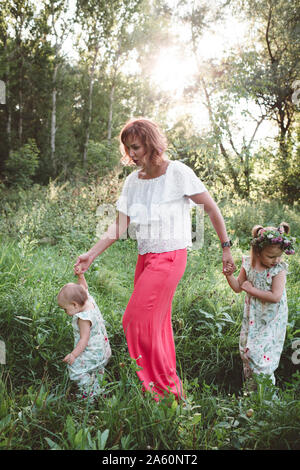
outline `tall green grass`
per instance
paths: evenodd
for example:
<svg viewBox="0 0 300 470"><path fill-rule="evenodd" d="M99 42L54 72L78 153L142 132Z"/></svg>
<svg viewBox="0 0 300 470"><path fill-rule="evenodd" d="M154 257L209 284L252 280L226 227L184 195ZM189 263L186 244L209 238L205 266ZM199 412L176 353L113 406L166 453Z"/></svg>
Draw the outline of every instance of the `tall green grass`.
<svg viewBox="0 0 300 470"><path fill-rule="evenodd" d="M134 271L137 254L135 242L131 240L119 241L96 260L86 274L87 282L105 318L113 354L105 376L105 393L94 403L78 400L74 386L69 381L63 357L74 346L69 317L56 305L56 296L61 286L74 279L72 266L77 257L94 243L97 222L96 207L107 195L105 188L90 187L75 188L70 185L57 187L53 183L47 188L35 187L28 191L3 195L2 218L0 224L0 339L6 343L6 364L0 366L0 449L61 449L115 450L261 449L300 449L300 365L292 363L293 341L300 337L299 302L299 254L289 258L289 272L287 287L289 310L289 324L281 362L276 374L278 387L274 389L270 383L262 382L257 392L248 395L243 389L241 363L238 350L238 341L243 309L243 295L236 295L229 288L221 272L221 253L218 241L209 223L205 219L205 242L202 251L189 251L187 268L176 292L173 303L173 322L178 371L183 381L187 401L178 403L170 397L158 404L147 394L142 394L135 363L129 357L122 327L122 316L132 291ZM292 233L299 236L300 230L299 212L284 208L277 202L254 207L243 202L234 206L227 205L222 209L234 241L233 254L239 267L242 253L247 252L248 231L254 223L264 221L269 216L275 221L291 221Z"/></svg>

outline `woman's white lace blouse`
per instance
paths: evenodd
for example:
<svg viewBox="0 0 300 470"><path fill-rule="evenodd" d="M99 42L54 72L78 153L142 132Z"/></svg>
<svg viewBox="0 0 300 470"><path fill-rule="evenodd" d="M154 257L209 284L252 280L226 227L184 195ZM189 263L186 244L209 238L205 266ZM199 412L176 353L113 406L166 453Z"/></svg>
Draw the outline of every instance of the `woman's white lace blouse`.
<svg viewBox="0 0 300 470"><path fill-rule="evenodd" d="M139 170L134 171L126 178L121 195L117 202L117 210L130 217L129 235L137 240L139 254L152 253L158 253L182 249L192 245L192 232L190 212L192 201L187 197L207 191L204 185L191 168L179 161L170 161L165 174L153 179L142 179L138 177Z"/></svg>

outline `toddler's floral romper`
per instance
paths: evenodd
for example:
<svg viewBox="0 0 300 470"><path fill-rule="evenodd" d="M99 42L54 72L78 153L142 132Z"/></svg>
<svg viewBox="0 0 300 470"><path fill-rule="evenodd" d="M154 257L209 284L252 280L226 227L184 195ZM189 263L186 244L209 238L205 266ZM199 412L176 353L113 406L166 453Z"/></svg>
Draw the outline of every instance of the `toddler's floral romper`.
<svg viewBox="0 0 300 470"><path fill-rule="evenodd" d="M267 374L275 385L275 379L274 372L278 367L284 343L288 316L288 312L286 290L284 289L283 295L278 303L263 302L256 298L246 294L244 308L244 312L239 344L240 354L242 359L245 379L251 379L253 374ZM272 286L272 278L283 270L287 270L288 266L286 262L281 262L274 267L268 268L261 272L257 272L251 265L250 256L243 258L242 265L246 271L247 279L258 289L266 291L270 291Z"/></svg>
<svg viewBox="0 0 300 470"><path fill-rule="evenodd" d="M89 293L88 298L94 304L94 309L84 311L73 315L72 322L74 337L74 348L80 339L80 332L78 324L78 319L87 320L91 322L90 338L86 349L79 355L71 366L68 366L70 379L77 382L80 390L84 395L97 396L101 391L99 381L104 372L104 368L111 356L111 350L103 318L99 309L93 297Z"/></svg>

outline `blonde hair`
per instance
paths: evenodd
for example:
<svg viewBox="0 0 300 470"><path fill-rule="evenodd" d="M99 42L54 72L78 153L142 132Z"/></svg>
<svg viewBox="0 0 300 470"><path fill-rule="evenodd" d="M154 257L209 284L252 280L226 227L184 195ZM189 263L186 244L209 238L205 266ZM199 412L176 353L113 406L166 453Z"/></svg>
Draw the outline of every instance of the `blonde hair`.
<svg viewBox="0 0 300 470"><path fill-rule="evenodd" d="M288 234L290 230L290 228L289 224L285 222L281 222L279 226L277 228L275 227L270 226L264 227L261 225L256 225L253 227L251 232L252 234L253 239L259 237L261 231L270 230L275 231L279 231L280 229L285 232L284 233ZM255 244L251 244L250 252L251 262L252 267L254 266L255 256L259 255L263 250L266 246L267 245L264 245L260 246L259 244L253 245Z"/></svg>
<svg viewBox="0 0 300 470"><path fill-rule="evenodd" d="M120 132L119 140L120 138L120 150L122 155L121 162L125 164L132 164L132 159L129 154L126 145L129 138L139 138L141 142L146 148L146 150L151 152L151 157L153 164L160 165L162 162L162 156L167 147L167 140L159 128L157 124L150 120L145 118L141 118L137 119L133 119L128 121Z"/></svg>
<svg viewBox="0 0 300 470"><path fill-rule="evenodd" d="M83 306L87 300L88 299L88 295L86 289L82 286L78 284L74 283L68 283L62 287L57 297L58 304L60 301L64 301L68 303L69 304L73 302L75 302L81 306Z"/></svg>

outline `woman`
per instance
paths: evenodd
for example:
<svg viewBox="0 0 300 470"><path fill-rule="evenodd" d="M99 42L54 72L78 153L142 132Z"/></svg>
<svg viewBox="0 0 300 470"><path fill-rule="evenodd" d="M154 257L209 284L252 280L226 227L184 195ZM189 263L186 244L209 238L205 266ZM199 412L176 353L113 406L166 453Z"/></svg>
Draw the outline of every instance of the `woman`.
<svg viewBox="0 0 300 470"><path fill-rule="evenodd" d="M167 147L166 139L155 123L146 119L137 119L127 123L121 131L120 138L123 160L135 164L139 169L133 172L126 178L121 195L117 203L118 215L116 220L98 242L86 253L78 257L75 267L79 265L84 273L97 256L102 253L121 236L130 224L135 225L138 250L138 257L134 281L134 289L124 314L123 325L130 356L135 359L140 369L137 373L143 384L143 389L151 391L156 401L171 391L177 399L183 397L181 382L176 372L176 359L171 318L172 300L177 286L184 272L187 258L187 247L191 245L190 201L203 205L217 233L223 248L223 272L233 272L235 268L230 249L231 243L228 238L224 221L218 207L203 184L189 167L178 161L169 161L164 154Z"/></svg>

